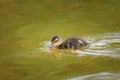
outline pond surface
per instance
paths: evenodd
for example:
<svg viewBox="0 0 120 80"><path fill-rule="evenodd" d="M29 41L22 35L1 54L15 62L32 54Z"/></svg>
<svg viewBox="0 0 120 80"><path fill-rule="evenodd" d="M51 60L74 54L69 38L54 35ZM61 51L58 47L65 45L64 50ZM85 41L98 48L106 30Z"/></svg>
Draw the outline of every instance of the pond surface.
<svg viewBox="0 0 120 80"><path fill-rule="evenodd" d="M88 1L90 0L50 0L52 1L46 0L22 0L24 1L18 0L1 0L0 3L0 46L0 80L119 80L120 78L120 21L120 0L94 0ZM48 48L51 38L55 35L60 35L64 39L66 39L73 36L82 38L89 42L90 46L89 48L81 49L75 51L69 50L61 50L55 49L51 50Z"/></svg>

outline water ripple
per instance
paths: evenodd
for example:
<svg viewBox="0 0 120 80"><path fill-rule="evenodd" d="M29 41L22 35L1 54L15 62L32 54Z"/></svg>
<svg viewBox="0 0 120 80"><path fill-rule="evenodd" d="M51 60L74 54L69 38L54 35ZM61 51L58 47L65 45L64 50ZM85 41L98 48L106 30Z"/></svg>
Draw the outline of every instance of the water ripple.
<svg viewBox="0 0 120 80"><path fill-rule="evenodd" d="M90 36L88 39L90 42L91 40L90 44L90 48L85 50L86 51L75 51L80 54L83 53L85 54L83 55L88 54L100 56L108 56L113 57L120 58L120 53L119 55L120 47L120 32L116 32L112 33L100 34L92 37L92 41ZM113 44L117 47L112 46Z"/></svg>
<svg viewBox="0 0 120 80"><path fill-rule="evenodd" d="M101 72L103 73L93 74L83 76L70 79L67 80L120 80L120 74L107 72Z"/></svg>

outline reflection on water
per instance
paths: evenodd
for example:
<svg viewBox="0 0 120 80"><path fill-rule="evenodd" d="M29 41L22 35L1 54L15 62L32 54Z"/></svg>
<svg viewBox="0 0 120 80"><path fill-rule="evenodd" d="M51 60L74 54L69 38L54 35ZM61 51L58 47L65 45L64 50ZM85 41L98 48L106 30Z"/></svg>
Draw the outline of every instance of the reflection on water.
<svg viewBox="0 0 120 80"><path fill-rule="evenodd" d="M120 32L116 32L112 33L101 34L91 37L83 37L90 43L90 47L86 49L83 50L69 51L71 53L78 53L80 57L81 56L91 55L98 56L107 56L116 58L120 58L120 53L119 55L120 49ZM40 47L41 51L52 52L49 48L50 47L48 47L50 43L51 42L47 41L40 44L44 46L41 48ZM57 53L59 52L54 51Z"/></svg>
<svg viewBox="0 0 120 80"><path fill-rule="evenodd" d="M120 78L120 74L107 72L104 72L96 74L87 75L75 78L69 79L67 80L119 80Z"/></svg>

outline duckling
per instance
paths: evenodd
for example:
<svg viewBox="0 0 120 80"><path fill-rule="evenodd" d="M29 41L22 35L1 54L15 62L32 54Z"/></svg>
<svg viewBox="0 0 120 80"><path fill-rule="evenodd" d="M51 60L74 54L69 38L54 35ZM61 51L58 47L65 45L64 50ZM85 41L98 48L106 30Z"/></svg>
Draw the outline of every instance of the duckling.
<svg viewBox="0 0 120 80"><path fill-rule="evenodd" d="M85 46L88 46L88 43L84 40L79 38L73 37L67 39L63 41L62 40L60 36L54 36L51 40L51 47L49 48L55 47L59 49L74 49L75 50L81 48Z"/></svg>

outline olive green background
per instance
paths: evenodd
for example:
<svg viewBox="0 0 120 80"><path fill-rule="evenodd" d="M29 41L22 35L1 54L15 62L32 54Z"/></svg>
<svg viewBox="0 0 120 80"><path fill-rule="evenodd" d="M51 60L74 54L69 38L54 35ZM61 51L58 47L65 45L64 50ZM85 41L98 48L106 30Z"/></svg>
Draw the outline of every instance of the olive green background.
<svg viewBox="0 0 120 80"><path fill-rule="evenodd" d="M51 37L55 35L59 35L63 37L63 38L67 38L72 36L83 37L95 36L99 34L107 33L116 32L120 31L120 0L0 0L0 80L63 80L78 76L96 73L109 71L110 72L120 73L120 58L102 57L103 56L98 57L88 56L78 57L75 55L66 54L62 55L59 59L54 58L49 52L44 52L40 51L40 44L45 41L50 41Z"/></svg>

